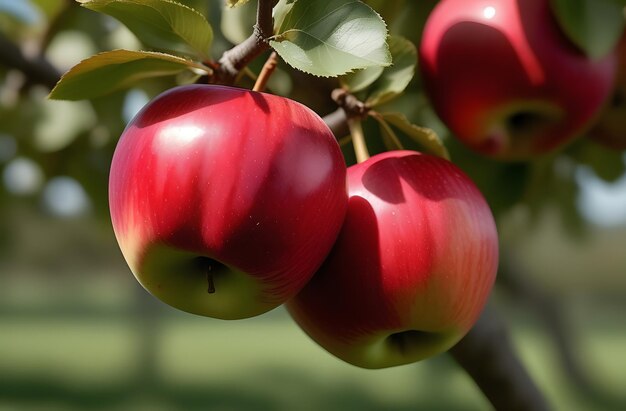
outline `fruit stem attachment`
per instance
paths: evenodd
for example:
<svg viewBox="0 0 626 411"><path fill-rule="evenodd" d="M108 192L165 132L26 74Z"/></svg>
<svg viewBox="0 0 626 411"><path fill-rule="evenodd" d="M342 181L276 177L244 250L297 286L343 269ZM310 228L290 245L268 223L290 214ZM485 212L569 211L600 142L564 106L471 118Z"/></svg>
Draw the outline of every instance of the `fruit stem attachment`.
<svg viewBox="0 0 626 411"><path fill-rule="evenodd" d="M207 265L206 276L208 285L207 292L207 293L212 294L216 292L213 275L212 270L212 266L213 265L209 264Z"/></svg>
<svg viewBox="0 0 626 411"><path fill-rule="evenodd" d="M369 154L365 140L361 119L352 117L348 117L348 123L356 157L357 162L361 163L365 161L370 158L370 154Z"/></svg>
<svg viewBox="0 0 626 411"><path fill-rule="evenodd" d="M253 87L253 91L258 92L263 92L271 76L275 70L278 64L278 57L277 52L273 51L268 58L265 63Z"/></svg>
<svg viewBox="0 0 626 411"><path fill-rule="evenodd" d="M334 123L333 133L338 137L337 133L340 128L340 123L343 123L344 117L349 129L353 143L357 161L360 163L366 161L370 156L366 144L361 122L369 115L370 107L356 97L347 90L338 88L332 91L331 96L332 100L336 102L340 109L346 116L338 115L337 112L327 116L324 120L328 123Z"/></svg>

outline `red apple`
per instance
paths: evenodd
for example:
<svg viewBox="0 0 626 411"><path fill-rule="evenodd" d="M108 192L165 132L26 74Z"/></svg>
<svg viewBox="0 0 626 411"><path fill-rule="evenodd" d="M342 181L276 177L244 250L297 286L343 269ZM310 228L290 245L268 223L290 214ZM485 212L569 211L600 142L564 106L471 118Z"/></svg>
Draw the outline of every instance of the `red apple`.
<svg viewBox="0 0 626 411"><path fill-rule="evenodd" d="M117 146L111 166L109 199L113 226L121 249L133 273L145 288L165 303L187 312L224 319L245 318L263 313L285 302L300 290L323 261L338 235L347 208L346 167L338 145L331 132L319 116L303 105L282 97L220 86L194 85L171 89L150 102L127 126Z"/></svg>
<svg viewBox="0 0 626 411"><path fill-rule="evenodd" d="M623 36L618 47L618 56L619 62L615 86L609 104L601 113L598 119L588 134L595 141L611 149L620 151L626 149L626 36Z"/></svg>
<svg viewBox="0 0 626 411"><path fill-rule="evenodd" d="M494 282L498 263L498 238L492 214L482 195L468 177L457 167L446 160L410 151L395 151L378 155L348 169L349 203L345 221L336 243L324 264L300 293L288 303L288 309L296 321L310 337L331 353L349 363L366 368L381 368L414 362L449 349L472 327L484 306Z"/></svg>
<svg viewBox="0 0 626 411"><path fill-rule="evenodd" d="M611 54L596 60L590 59L565 36L551 11L550 0L442 0L431 14L425 26L420 49L420 66L425 88L439 117L460 140L473 150L495 158L510 160L523 160L558 149L584 132L601 109L611 92L616 65L615 55Z"/></svg>

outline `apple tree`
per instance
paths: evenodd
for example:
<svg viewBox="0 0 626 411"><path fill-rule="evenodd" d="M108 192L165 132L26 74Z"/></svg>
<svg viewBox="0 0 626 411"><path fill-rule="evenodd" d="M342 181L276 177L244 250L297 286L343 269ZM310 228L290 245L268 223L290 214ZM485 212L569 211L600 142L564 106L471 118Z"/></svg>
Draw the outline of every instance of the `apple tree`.
<svg viewBox="0 0 626 411"><path fill-rule="evenodd" d="M518 271L508 243L497 235L502 219L524 206L531 222L547 207L557 204L570 232L580 235L586 230L574 199L580 188L575 169L585 167L609 182L625 173L623 154L626 144L626 43L623 0L500 0L383 1L379 0L118 0L34 1L50 21L32 52L19 43L29 36L22 7L7 8L11 30L0 31L0 73L4 79L0 133L16 135L21 150L43 175L68 174L82 184L100 218L113 226L122 253L139 283L161 301L186 312L225 319L252 318L284 303L296 322L315 342L340 359L363 368L381 368L416 362L446 351L466 370L496 409L549 410L548 403L517 355L497 303L487 303L493 286L519 294L546 313L551 332L570 368L584 375L564 340L556 308L540 288ZM84 47L77 39L69 61L53 48L65 24L89 37L95 47ZM46 112L38 102L45 95L64 104ZM70 130L62 121L67 115L83 119ZM0 135L0 148L14 144L13 139Z"/></svg>

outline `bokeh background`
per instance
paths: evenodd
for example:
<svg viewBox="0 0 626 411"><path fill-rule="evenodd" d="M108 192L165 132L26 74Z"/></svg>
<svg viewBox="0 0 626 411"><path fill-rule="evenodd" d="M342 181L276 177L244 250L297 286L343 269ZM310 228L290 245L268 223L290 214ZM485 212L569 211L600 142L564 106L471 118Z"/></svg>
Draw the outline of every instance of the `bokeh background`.
<svg viewBox="0 0 626 411"><path fill-rule="evenodd" d="M142 49L132 34L116 21L89 11L68 0L0 0L0 227L0 410L347 410L485 410L491 407L471 380L447 354L413 365L378 371L362 370L336 360L308 339L281 308L255 319L227 322L180 313L154 299L137 284L121 256L110 225L107 201L107 175L113 150L125 123L153 96L177 83L175 79L145 81L133 88L91 101L62 102L45 99L57 76L81 60L97 52L117 48ZM431 111L417 81L396 106L417 122L436 129L451 149L455 161L477 180L497 216L502 245L502 270L491 302L506 321L521 359L555 410L624 410L626 404L626 155L608 151L583 139L559 154L525 164L497 164L475 156L455 145ZM222 12L220 0L184 1L206 14L216 30L215 57L250 32L253 8ZM333 81L309 78L284 68L273 77L272 91L304 102L323 114L335 110L328 96ZM420 28L434 1L408 2L392 28L419 42ZM38 70L15 69L16 51ZM373 124L365 124L369 136L378 133ZM311 88L295 88L304 78ZM354 161L348 146L346 160Z"/></svg>

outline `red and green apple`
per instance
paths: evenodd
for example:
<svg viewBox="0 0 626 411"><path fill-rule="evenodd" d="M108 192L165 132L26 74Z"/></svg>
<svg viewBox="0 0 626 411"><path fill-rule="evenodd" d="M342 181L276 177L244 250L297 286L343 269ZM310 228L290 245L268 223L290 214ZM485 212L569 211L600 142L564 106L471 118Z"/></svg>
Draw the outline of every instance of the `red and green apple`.
<svg viewBox="0 0 626 411"><path fill-rule="evenodd" d="M437 114L455 136L470 148L485 155L504 160L526 160L562 147L586 131L600 111L611 93L616 67L615 53L596 59L590 58L574 45L561 30L552 11L549 0L442 0L428 17L419 51L421 71L425 89Z"/></svg>
<svg viewBox="0 0 626 411"><path fill-rule="evenodd" d="M442 352L453 346L474 324L485 304L495 279L498 261L498 237L492 213L480 192L469 178L457 167L447 160L411 151L394 151L377 155L348 169L349 198L347 215L337 241L323 265L301 292L287 303L291 315L307 334L329 352L351 364L366 368L381 368L414 362Z"/></svg>
<svg viewBox="0 0 626 411"><path fill-rule="evenodd" d="M282 97L222 86L192 85L171 89L154 99L128 124L115 151L110 171L109 198L113 227L124 257L139 282L151 293L169 305L191 313L225 319L247 318L271 310L295 295L307 282L323 261L336 239L347 209L346 166L339 147L331 132L319 116L303 105Z"/></svg>

